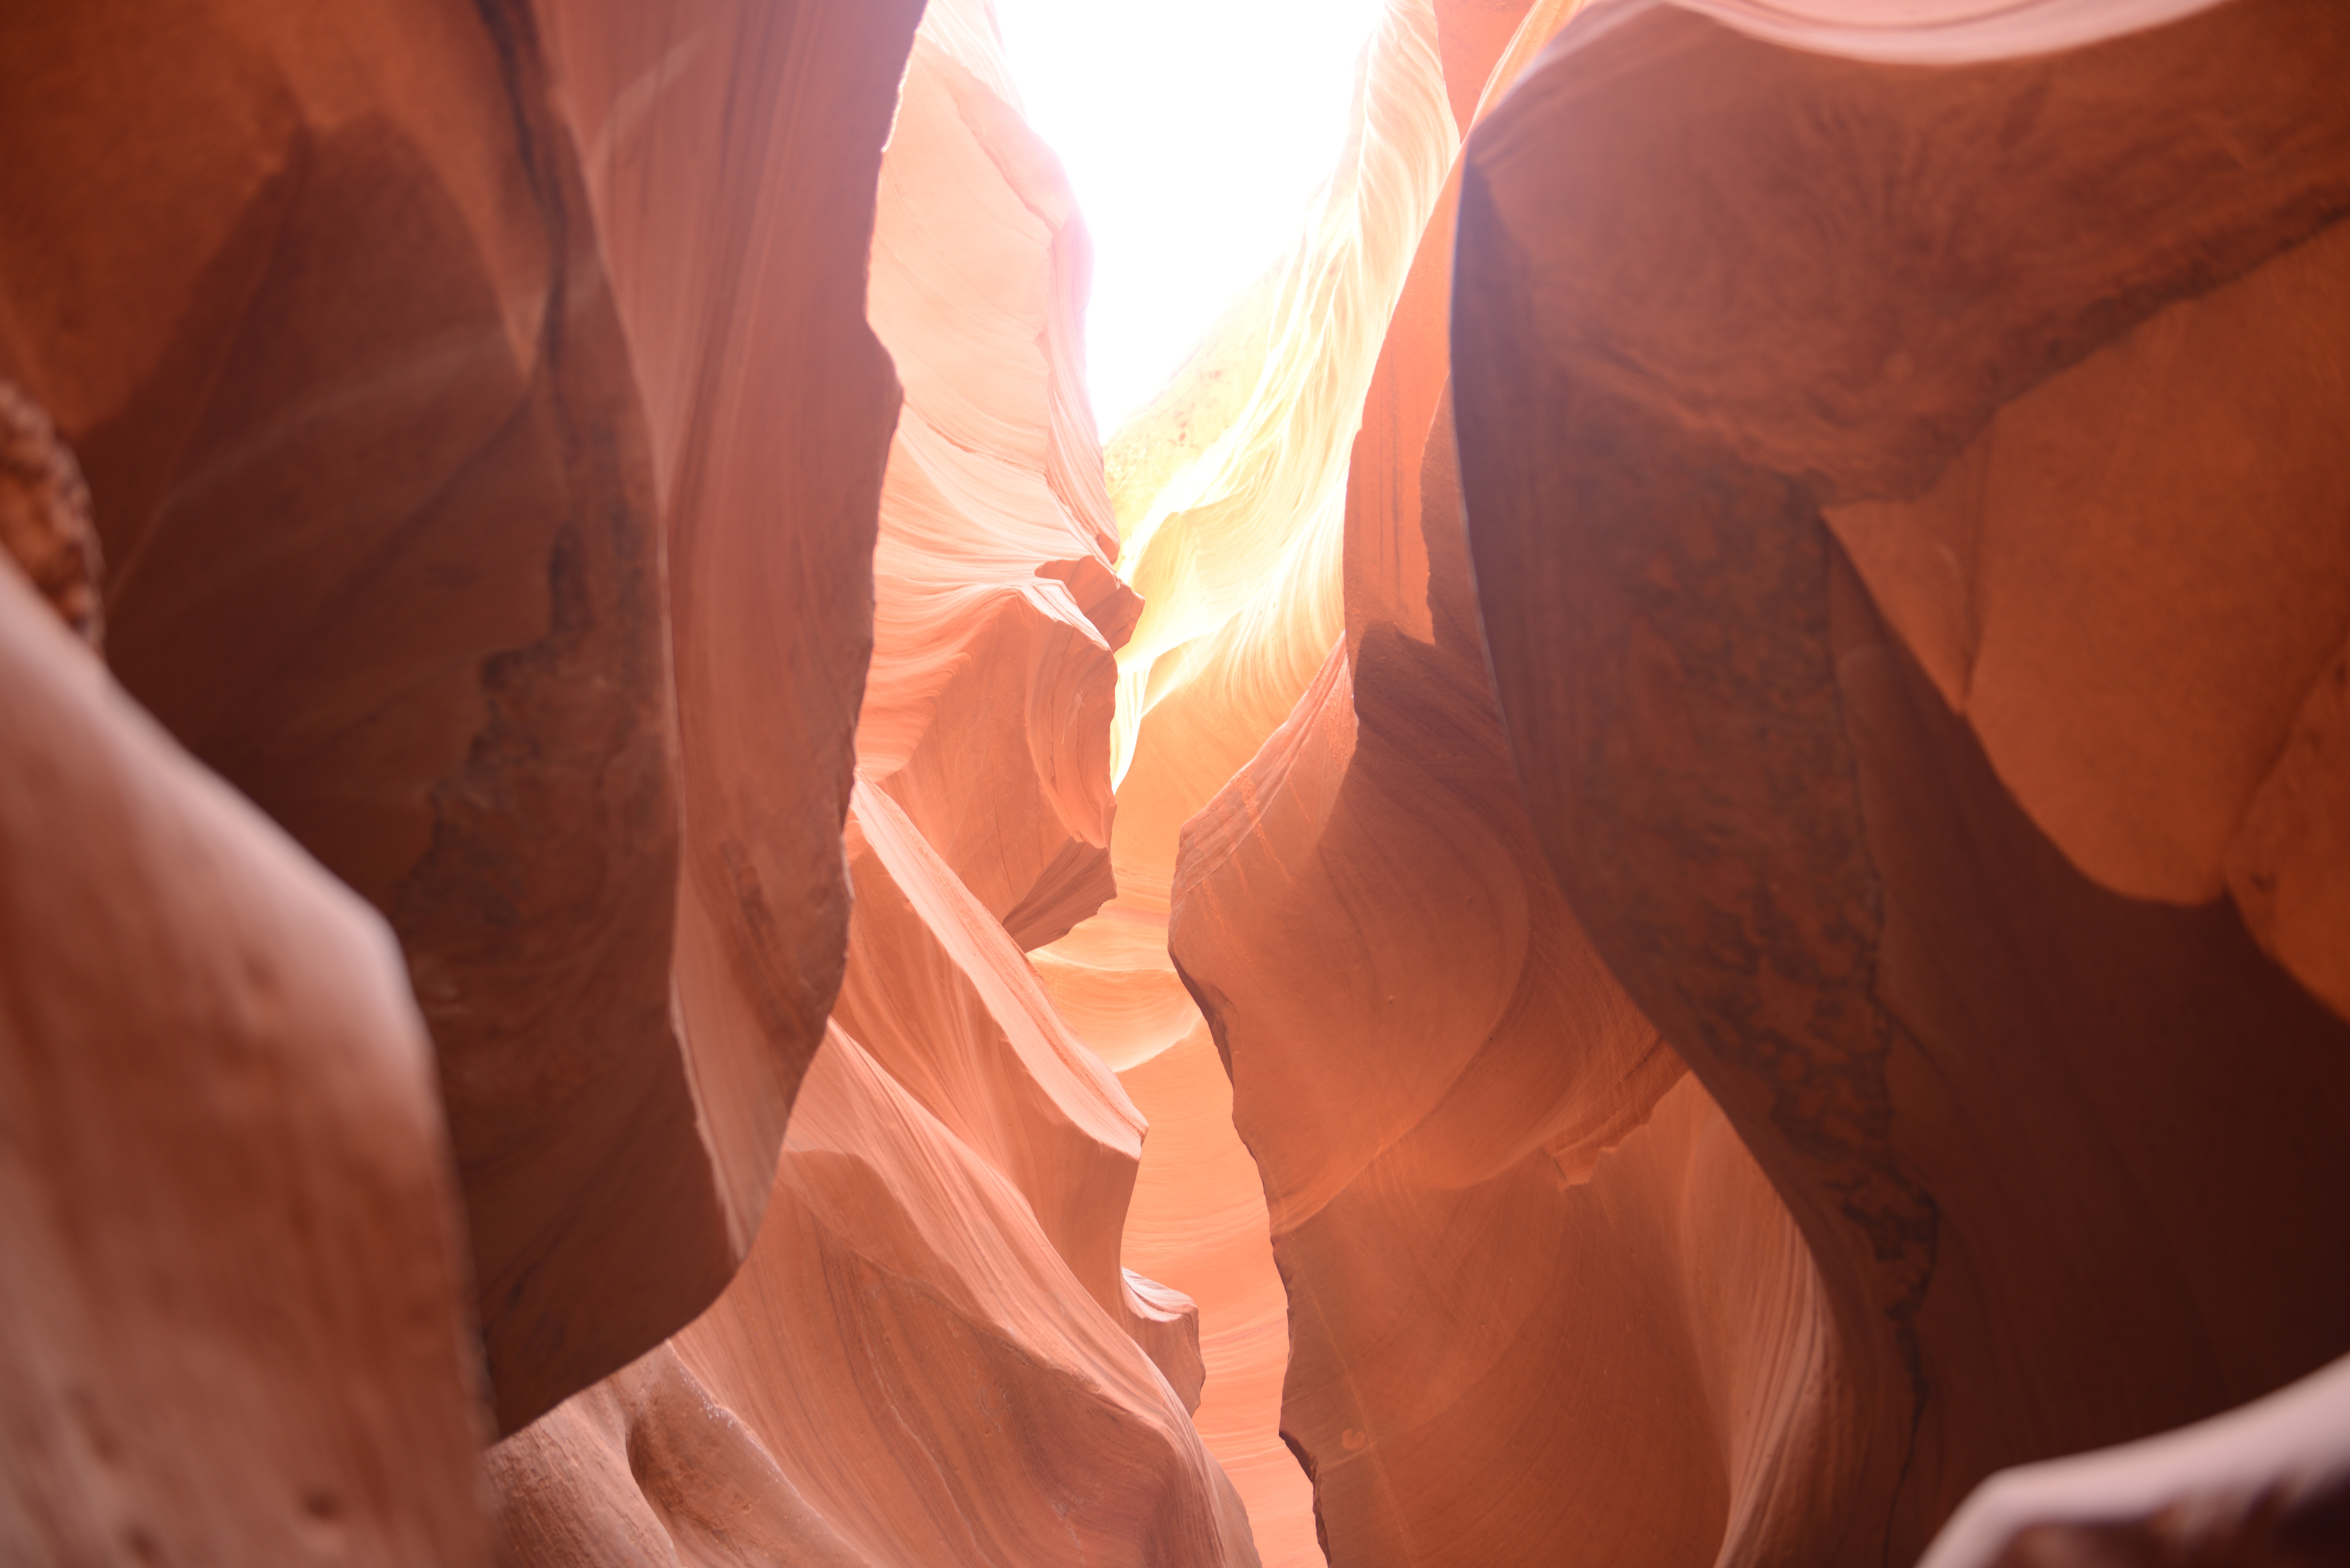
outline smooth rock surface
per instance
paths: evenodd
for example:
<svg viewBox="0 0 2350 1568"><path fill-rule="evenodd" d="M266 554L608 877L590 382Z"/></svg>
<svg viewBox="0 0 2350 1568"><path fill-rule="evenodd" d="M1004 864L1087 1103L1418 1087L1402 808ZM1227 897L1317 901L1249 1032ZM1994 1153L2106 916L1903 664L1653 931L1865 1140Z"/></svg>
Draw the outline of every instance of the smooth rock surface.
<svg viewBox="0 0 2350 1568"><path fill-rule="evenodd" d="M1378 356L1346 478L1342 578L1344 637L1283 727L1184 829L1170 943L1231 1072L1233 1118L1261 1174L1290 1321L1282 1435L1314 1479L1318 1534L1334 1563L1468 1563L1593 1555L1630 1562L1790 1560L1835 1540L1840 1498L1807 1484L1841 1435L1836 1348L1816 1273L1786 1211L1713 1105L1604 969L1557 891L1520 798L1484 673L1457 496L1445 347L1454 190L1449 183L1426 226ZM1468 122L1572 8L1436 14L1456 119Z"/></svg>
<svg viewBox="0 0 2350 1568"><path fill-rule="evenodd" d="M693 1236L702 1260L665 1282L681 1308L644 1321L660 1334L676 1328L721 1287L756 1234L798 1078L817 1049L845 960L849 894L838 841L855 768L854 730L871 646L872 555L881 481L899 400L889 360L863 319L878 170L920 6L913 2L687 0L619 5L546 0L546 46L575 139L645 418L665 540L681 830L671 978L697 1142L674 1147L706 1197L692 1231L683 1202L641 1206L647 1223L664 1228L654 1257Z"/></svg>
<svg viewBox="0 0 2350 1568"><path fill-rule="evenodd" d="M1307 215L1303 238L1231 312L1163 394L1112 437L1106 457L1122 541L1119 572L1144 597L1141 620L1118 651L1118 815L1109 843L1118 894L1096 917L1034 956L1049 992L1081 1038L1132 1084L1153 1118L1183 1121L1201 1184L1188 1198L1214 1225L1185 1220L1171 1198L1138 1212L1128 1241L1161 1277L1199 1301L1209 1378L1201 1427L1245 1496L1268 1563L1315 1563L1309 1493L1274 1420L1287 1348L1281 1296L1245 1153L1231 1127L1201 1019L1167 957L1168 899L1180 829L1283 722L1343 629L1340 574L1347 452L1391 311L1459 141L1445 94L1439 7L1408 0L1388 8L1367 50L1347 149ZM1163 1052L1185 1061L1138 1078Z"/></svg>
<svg viewBox="0 0 2350 1568"><path fill-rule="evenodd" d="M393 921L436 1041L468 1204L482 1316L504 1419L517 1422L657 1338L637 1303L682 1317L724 1275L705 1178L676 1165L694 1149L691 1102L669 1023L668 958L676 859L654 512L624 348L605 292L567 283L599 273L569 150L509 8L453 5L341 7L331 22L255 2L197 0L161 6L24 5L6 13L0 140L46 155L8 160L0 205L42 215L0 242L9 372L49 409L84 463L108 559L109 659L126 688L175 734ZM617 1205L602 1234L578 1220L604 1205L582 1179L626 1154L652 1205L677 1210L663 1246ZM596 1084L670 1115L632 1142Z"/></svg>
<svg viewBox="0 0 2350 1568"><path fill-rule="evenodd" d="M0 1560L29 1563L337 1562L461 1568L487 1561L473 1465L483 1429L474 1351L462 1308L463 1241L428 1041L383 921L161 732L33 592L12 561L0 559Z"/></svg>
<svg viewBox="0 0 2350 1568"><path fill-rule="evenodd" d="M1445 355L1453 187L1418 249L1378 359L1347 474L1344 574L1345 638L1281 731L1185 830L1170 942L1230 1064L1235 1120L1262 1173L1291 1323L1282 1432L1314 1479L1318 1529L1333 1563L1403 1563L1593 1558L1624 1562L1796 1561L1834 1542L1841 1498L1809 1484L1841 1437L1836 1346L1815 1270L1785 1210L1712 1103L1603 967L1557 890L1522 805L1486 680L1461 528ZM1529 54L1555 15L1528 15L1512 55ZM1491 29L1482 56L1448 52L1447 69L1501 56L1507 36Z"/></svg>
<svg viewBox="0 0 2350 1568"><path fill-rule="evenodd" d="M2350 1546L2350 1362L2338 1361L2283 1389L2221 1417L2134 1443L2000 1473L1976 1490L1921 1560L1922 1568L2072 1568L2082 1565L2222 1563L2250 1568L2285 1568L2339 1560Z"/></svg>

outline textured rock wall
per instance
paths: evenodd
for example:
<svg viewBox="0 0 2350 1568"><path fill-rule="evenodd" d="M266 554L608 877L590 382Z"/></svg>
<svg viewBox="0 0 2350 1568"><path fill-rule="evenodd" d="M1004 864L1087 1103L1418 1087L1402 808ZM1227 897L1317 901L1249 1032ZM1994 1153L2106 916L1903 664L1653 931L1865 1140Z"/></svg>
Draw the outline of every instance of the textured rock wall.
<svg viewBox="0 0 2350 1568"><path fill-rule="evenodd" d="M2350 338L2350 26L2320 0L1762 5L1394 0L1365 58L1351 142L1299 239L1102 461L1080 373L1088 244L1058 164L1023 123L984 0L282 5L174 0L0 13L0 1558L35 1562L1194 1563L2306 1562L2341 1554L2350 1090L2350 495L2340 343Z"/></svg>
<svg viewBox="0 0 2350 1568"><path fill-rule="evenodd" d="M2269 1391L2350 1344L2340 1258L2292 1241L2339 1228L2340 1019L2323 1008L2342 949L2333 722L2342 639L2339 330L2340 111L2317 106L2344 35L2320 8L2241 4L2182 24L2150 7L1950 16L1903 30L1857 12L1809 24L1710 6L1774 43L1687 15L1607 7L1574 24L1474 141L1454 282L1446 202L1389 323L1347 475L1343 642L1278 733L1185 828L1169 936L1231 1074L1234 1119L1262 1174L1291 1318L1283 1430L1309 1469L1333 1562L1484 1562L1529 1553L1643 1562L1909 1561L1973 1484L1996 1467L2165 1428ZM2310 1480L2277 1543L2324 1539L2332 1482ZM2210 1506L2250 1509L2256 1463ZM2192 1494L2178 1467L2132 1497ZM1447 294L1462 394L1445 386ZM2122 106L2156 100L2178 118L2158 129Z"/></svg>
<svg viewBox="0 0 2350 1568"><path fill-rule="evenodd" d="M1788 1560L1834 1541L1840 1497L1809 1484L1839 1444L1838 1355L1816 1272L1787 1213L1713 1103L1612 979L1557 889L1523 810L1487 681L1461 533L1445 348L1454 192L1449 183L1388 326L1347 470L1343 567L1345 635L1284 727L1184 830L1170 944L1230 1068L1234 1118L1261 1171L1291 1320L1282 1431L1313 1478L1323 1542L1335 1563L1475 1563L1525 1556L1645 1562ZM1437 12L1456 115L1470 119L1491 77L1508 78L1563 20L1564 7L1515 16Z"/></svg>
<svg viewBox="0 0 2350 1568"><path fill-rule="evenodd" d="M1087 243L1056 162L1021 122L987 9L940 0L918 32L883 169L873 239L872 321L897 360L907 400L879 498L874 670L857 734L859 769L846 848L855 902L846 970L827 1038L795 1105L757 1246L716 1305L667 1345L496 1449L500 1560L511 1563L808 1561L847 1563L1256 1563L1247 1512L1190 1419L1204 1378L1197 1313L1188 1299L1121 1266L1121 1236L1146 1127L1112 1074L1065 1025L1021 950L1091 914L1109 893L1111 646L1131 628L1136 599L1110 573L1107 506L1079 367Z"/></svg>
<svg viewBox="0 0 2350 1568"><path fill-rule="evenodd" d="M1180 827L1272 733L1310 682L1341 627L1340 568L1347 449L1394 302L1459 140L1447 109L1436 11L1423 0L1398 0L1367 47L1348 143L1295 246L1232 310L1163 396L1114 437L1107 459L1123 544L1119 572L1143 595L1143 617L1119 653L1118 811L1110 843L1118 895L1096 917L1035 956L1046 985L1076 1032L1116 1069L1151 1123L1185 1128L1180 1142L1147 1147L1128 1250L1200 1302L1208 1383L1197 1421L1246 1500L1268 1563L1318 1561L1304 1477L1278 1437L1278 1387L1287 1349L1283 1293L1267 1248L1263 1191L1232 1130L1212 1041L1167 956L1168 898Z"/></svg>
<svg viewBox="0 0 2350 1568"><path fill-rule="evenodd" d="M250 0L189 0L157 7L18 5L3 20L0 203L18 214L0 241L0 368L47 409L83 459L107 562L108 655L134 697L392 921L437 1048L500 1424L509 1429L639 1353L708 1303L751 1242L796 1078L820 1037L845 943L847 892L836 848L865 659L872 513L895 398L885 358L859 322L871 191L914 8L460 5L338 7L330 19Z"/></svg>
<svg viewBox="0 0 2350 1568"><path fill-rule="evenodd" d="M2172 1428L2268 1392L2350 1345L2350 1272L2325 1236L2344 1224L2346 1023L2320 996L2341 928L2319 933L2331 882L2327 672L2344 638L2338 380L2325 327L2345 290L2334 223L2350 205L2350 124L2335 91L2350 36L2331 7L2243 0L2140 33L2114 7L2043 56L2033 15L1927 30L1908 63L1803 51L1664 9L1570 34L1473 140L1463 196L1452 340L1463 480L1479 596L1511 746L1546 855L1601 957L1715 1097L1793 1214L1815 1260L1858 1402L1838 1464L1856 1524L1834 1560L1906 1561L1992 1469Z"/></svg>
<svg viewBox="0 0 2350 1568"><path fill-rule="evenodd" d="M1185 1415L1201 1385L1197 1341L1186 1303L1118 1269L1118 1235L1143 1128L1112 1077L1062 1028L1012 939L883 793L860 785L850 834L858 926L840 1012L796 1104L766 1220L749 1262L711 1312L655 1353L501 1445L492 1455L500 1562L1076 1563L1106 1561L1253 1565L1246 1514Z"/></svg>
<svg viewBox="0 0 2350 1568"><path fill-rule="evenodd" d="M1109 753L1114 649L1131 630L1140 602L1113 574L1118 545L1082 374L1082 312L1091 265L1088 242L1057 161L1024 124L984 14L941 5L916 45L882 176L873 251L870 316L907 388L884 489L876 563L876 659L858 730L859 769L920 818L960 877L1028 948L1057 939L1111 896Z"/></svg>

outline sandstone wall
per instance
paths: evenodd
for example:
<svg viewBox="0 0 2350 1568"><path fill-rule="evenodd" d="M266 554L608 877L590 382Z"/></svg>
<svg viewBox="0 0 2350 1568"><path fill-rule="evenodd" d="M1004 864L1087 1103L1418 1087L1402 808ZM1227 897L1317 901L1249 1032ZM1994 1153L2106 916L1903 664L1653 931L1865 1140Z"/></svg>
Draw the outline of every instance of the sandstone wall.
<svg viewBox="0 0 2350 1568"><path fill-rule="evenodd" d="M2350 1345L2350 1272L2326 1236L2344 1223L2345 1016L2330 1008L2314 920L2334 877L2324 796L2329 675L2345 634L2335 337L2350 126L2334 88L2350 36L2331 8L2244 0L2140 32L2121 7L2042 55L2041 16L1977 21L1824 55L1668 10L1569 34L1474 139L1465 182L1452 327L1461 465L1479 597L1510 743L1548 860L1607 964L1718 1101L1807 1238L1861 1401L1846 1464L1857 1527L1839 1559L1905 1562L1992 1469L2179 1426L2277 1388Z"/></svg>
<svg viewBox="0 0 2350 1568"><path fill-rule="evenodd" d="M847 891L836 852L868 632L872 510L896 398L886 360L859 319L872 189L914 8L463 5L338 7L332 16L249 0L190 0L157 7L19 5L5 18L5 203L14 221L0 245L0 372L23 385L80 453L107 560L108 657L130 694L392 922L436 1048L500 1425L510 1429L639 1354L707 1304L751 1243L795 1085L822 1033L846 941Z"/></svg>
<svg viewBox="0 0 2350 1568"><path fill-rule="evenodd" d="M500 1561L515 1563L797 1562L1019 1565L1111 1561L1253 1566L1258 1560L1243 1503L1190 1421L1204 1380L1197 1309L1181 1294L1123 1267L1120 1238L1147 1129L1114 1075L1064 1024L1021 949L1055 937L1109 897L1111 653L1133 626L1136 598L1109 571L1115 545L1080 367L1087 243L1056 161L1023 124L986 7L935 0L917 34L881 174L873 240L872 320L904 379L905 403L879 501L873 677L863 705L845 856L855 899L845 973L827 1039L795 1106L757 1245L714 1307L661 1348L499 1447L492 1458Z"/></svg>

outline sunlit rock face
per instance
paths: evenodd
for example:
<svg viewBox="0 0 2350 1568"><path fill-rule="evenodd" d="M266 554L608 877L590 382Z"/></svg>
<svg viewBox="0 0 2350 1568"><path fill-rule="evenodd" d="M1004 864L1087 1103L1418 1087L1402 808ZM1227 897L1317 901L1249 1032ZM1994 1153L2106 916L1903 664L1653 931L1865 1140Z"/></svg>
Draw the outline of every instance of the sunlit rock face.
<svg viewBox="0 0 2350 1568"><path fill-rule="evenodd" d="M755 1233L795 1083L820 1038L846 940L847 889L837 850L868 632L872 513L896 399L887 360L859 318L872 189L915 8L527 5L363 5L313 18L240 0L148 6L16 5L1 25L5 205L21 214L0 242L0 369L46 408L80 455L107 562L108 655L124 685L177 736L392 920L433 1041L463 1189L498 1419L509 1429L643 1351L714 1297Z"/></svg>
<svg viewBox="0 0 2350 1568"><path fill-rule="evenodd" d="M1127 1248L1200 1303L1207 1387L1197 1420L1244 1497L1267 1563L1318 1562L1306 1482L1278 1435L1279 1384L1286 1351L1284 1299L1267 1249L1263 1192L1232 1127L1211 1038L1166 955L1168 901L1180 830L1279 725L1307 686L1341 627L1339 582L1347 449L1399 290L1459 142L1447 106L1434 11L1416 0L1392 5L1367 47L1348 146L1294 250L1240 301L1168 391L1114 438L1107 459L1122 540L1119 570L1145 605L1132 638L1119 649L1118 810L1110 843L1118 894L1098 915L1035 956L1042 977L1074 1029L1116 1069L1151 1123L1184 1128L1164 1155L1149 1145Z"/></svg>
<svg viewBox="0 0 2350 1568"><path fill-rule="evenodd" d="M1107 898L1112 642L1125 640L1136 600L1109 571L1107 502L1078 369L1086 243L1056 163L1021 123L985 6L936 3L918 33L883 170L874 234L873 322L899 363L907 400L879 502L874 680L864 704L845 857L856 896L846 971L827 1039L796 1101L757 1246L716 1305L668 1345L500 1446L492 1457L500 1559L519 1564L618 1562L1254 1565L1258 1561L1243 1502L1189 1418L1204 1379L1197 1311L1185 1296L1123 1266L1120 1241L1146 1127L1112 1073L1065 1024L1020 948L1061 933Z"/></svg>
<svg viewBox="0 0 2350 1568"><path fill-rule="evenodd" d="M1347 472L1341 576L1343 624L1318 677L1281 728L1183 831L1170 945L1229 1065L1234 1120L1260 1171L1290 1314L1282 1432L1314 1480L1317 1524L1331 1561L1353 1564L1594 1559L1597 1561L1797 1561L1835 1536L1837 1496L1811 1483L1841 1436L1837 1350L1816 1270L1786 1210L1711 1100L1607 972L1556 887L1522 804L1487 680L1461 532L1446 363L1453 185L1421 238L1379 352ZM1471 120L1491 78L1508 80L1562 17L1437 10L1453 112Z"/></svg>
<svg viewBox="0 0 2350 1568"><path fill-rule="evenodd" d="M1100 450L1080 371L1088 243L1057 163L1023 123L984 0L369 0L317 13L255 0L0 12L0 1560L456 1564L1907 1564L2329 1561L2344 1552L2350 1196L2350 26L2324 0L1394 0L1364 59L1347 154L1299 235L1155 404Z"/></svg>
<svg viewBox="0 0 2350 1568"><path fill-rule="evenodd" d="M1847 1521L1811 1561L1906 1562L1992 1469L2174 1428L2267 1393L2350 1349L2350 1267L2324 1237L2350 1221L2350 1029L2341 1007L2339 660L2350 629L2337 319L2350 278L2338 216L2350 207L2350 33L2333 6L2241 0L2140 31L2131 7L2052 7L1870 36L1757 35L1675 9L1593 14L1573 27L1471 139L1463 186L1451 341L1461 487L1497 694L1534 829L1593 949L1721 1106L1808 1244L1851 1402L1806 1484Z"/></svg>
<svg viewBox="0 0 2350 1568"><path fill-rule="evenodd" d="M1112 652L1130 633L1140 602L1113 574L1118 545L1082 374L1082 317L1090 263L1087 240L1057 161L1021 119L988 15L977 7L935 5L915 47L880 180L868 312L907 390L885 481L875 562L876 649L857 737L859 769L921 821L959 877L1027 948L1057 939L1110 896Z"/></svg>
<svg viewBox="0 0 2350 1568"><path fill-rule="evenodd" d="M649 1562L1255 1563L1244 1512L1184 1413L1201 1373L1187 1303L1119 1271L1117 1241L1143 1128L1109 1074L1061 1028L1016 947L885 794L860 788L850 836L858 895L858 933L839 1019L801 1092L758 1246L716 1307L660 1351L504 1444L493 1454L501 1561L525 1563L620 1560L641 1540Z"/></svg>
<svg viewBox="0 0 2350 1568"><path fill-rule="evenodd" d="M898 397L887 358L860 319L874 181L919 8L914 5L679 3L662 5L546 5L544 44L571 122L640 393L664 524L681 826L671 993L702 1147L682 1152L723 1221L694 1310L723 1282L755 1234L795 1088L818 1044L844 960L848 890L837 844L852 780L854 721L869 644L869 565L878 491ZM658 1256L690 1210L645 1205ZM609 1179L633 1182L631 1167L614 1164Z"/></svg>

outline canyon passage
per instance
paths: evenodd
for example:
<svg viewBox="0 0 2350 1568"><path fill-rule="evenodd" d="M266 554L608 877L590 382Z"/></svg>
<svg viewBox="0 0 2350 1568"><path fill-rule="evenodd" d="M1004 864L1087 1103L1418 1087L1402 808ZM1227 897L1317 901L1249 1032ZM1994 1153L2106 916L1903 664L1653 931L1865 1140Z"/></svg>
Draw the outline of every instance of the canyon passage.
<svg viewBox="0 0 2350 1568"><path fill-rule="evenodd" d="M2091 1568L2350 1563L2350 9L2314 0L1358 0L1351 12L1118 10L1122 33L1010 0L16 0L0 30L0 1563L794 1568ZM1321 159L1255 259L1208 260L1214 190L1286 101ZM1157 125L1209 206L1089 147L1106 89ZM1131 328L1133 245L1211 281L1198 327ZM1088 73L1089 99L1048 95L1045 59Z"/></svg>

